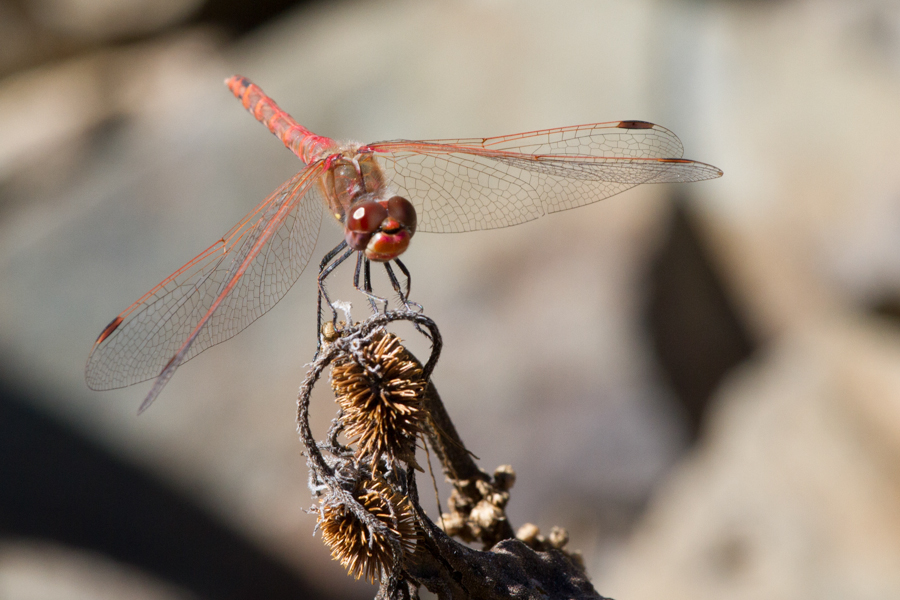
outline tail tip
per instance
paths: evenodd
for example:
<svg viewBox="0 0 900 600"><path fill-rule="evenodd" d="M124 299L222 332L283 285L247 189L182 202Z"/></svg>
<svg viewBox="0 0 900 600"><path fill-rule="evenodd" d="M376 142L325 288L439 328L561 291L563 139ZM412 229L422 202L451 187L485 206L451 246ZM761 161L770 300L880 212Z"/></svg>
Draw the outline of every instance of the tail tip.
<svg viewBox="0 0 900 600"><path fill-rule="evenodd" d="M244 90L251 84L248 79L240 75L234 75L224 80L225 85L237 96L242 95Z"/></svg>

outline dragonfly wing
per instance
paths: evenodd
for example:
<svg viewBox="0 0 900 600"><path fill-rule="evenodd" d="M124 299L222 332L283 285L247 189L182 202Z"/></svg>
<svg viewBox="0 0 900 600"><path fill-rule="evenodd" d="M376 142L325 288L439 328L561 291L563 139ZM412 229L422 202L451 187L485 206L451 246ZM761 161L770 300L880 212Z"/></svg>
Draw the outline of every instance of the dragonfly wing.
<svg viewBox="0 0 900 600"><path fill-rule="evenodd" d="M532 155L557 155L600 156L624 158L682 158L683 146L679 138L671 131L661 126L643 121L615 121L557 128L486 138L427 140L428 144L465 146L491 150L511 151Z"/></svg>
<svg viewBox="0 0 900 600"><path fill-rule="evenodd" d="M703 163L681 159L682 145L674 135L664 128L644 122L629 121L549 130L488 139L414 142L401 140L371 144L386 174L401 195L405 195L416 207L419 220L417 230L435 232L454 232L498 228L526 222L547 214L593 203L643 183L699 181L720 176L722 171Z"/></svg>
<svg viewBox="0 0 900 600"><path fill-rule="evenodd" d="M322 203L314 182L322 167L316 163L288 180L225 236L157 286L116 318L99 337L90 355L86 368L86 381L92 389L102 390L122 387L168 373L167 380L178 366L208 348L232 337L274 306L295 282L308 262L316 242L322 215Z"/></svg>
<svg viewBox="0 0 900 600"><path fill-rule="evenodd" d="M500 162L491 157L468 154L461 152L440 152L434 153L399 149L388 153L376 153L388 178L399 194L411 201L417 212L417 231L440 232L459 232L504 227L526 222L539 217L545 213L540 191L520 169Z"/></svg>

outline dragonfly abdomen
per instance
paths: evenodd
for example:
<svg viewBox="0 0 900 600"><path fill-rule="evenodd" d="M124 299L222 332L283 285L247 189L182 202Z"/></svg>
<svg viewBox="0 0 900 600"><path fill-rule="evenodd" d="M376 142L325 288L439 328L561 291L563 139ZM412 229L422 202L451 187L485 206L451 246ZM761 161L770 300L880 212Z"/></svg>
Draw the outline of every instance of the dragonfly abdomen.
<svg viewBox="0 0 900 600"><path fill-rule="evenodd" d="M263 124L307 165L327 155L328 151L336 147L336 143L329 138L316 135L299 124L283 110L257 86L244 77L236 75L226 80L226 84L235 96L239 98L246 109Z"/></svg>

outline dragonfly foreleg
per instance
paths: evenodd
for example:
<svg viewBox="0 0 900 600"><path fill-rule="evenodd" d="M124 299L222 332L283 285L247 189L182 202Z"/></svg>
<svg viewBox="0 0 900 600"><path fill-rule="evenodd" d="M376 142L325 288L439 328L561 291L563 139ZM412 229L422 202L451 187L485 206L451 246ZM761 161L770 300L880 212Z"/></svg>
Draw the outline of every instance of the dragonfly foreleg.
<svg viewBox="0 0 900 600"><path fill-rule="evenodd" d="M331 272L348 258L355 250L347 247L346 241L343 241L328 253L320 263L317 282L318 286L317 309L317 346L316 357L321 349L321 340L323 320L322 319L322 302L323 296L332 312L332 323L335 328L337 327L337 311L328 296L325 286L325 280ZM345 248L347 249L339 256L335 258ZM328 263L334 259L330 264Z"/></svg>
<svg viewBox="0 0 900 600"><path fill-rule="evenodd" d="M320 263L319 268L319 274L321 274L327 264L342 250L347 247L346 241L343 241L326 254Z"/></svg>
<svg viewBox="0 0 900 600"><path fill-rule="evenodd" d="M372 294L372 290L369 263L361 251L358 255L353 284L356 289L363 292L366 296L371 308L375 312L379 311L375 300L380 300L382 299ZM360 287L360 274L364 264L365 266L364 281L362 289Z"/></svg>

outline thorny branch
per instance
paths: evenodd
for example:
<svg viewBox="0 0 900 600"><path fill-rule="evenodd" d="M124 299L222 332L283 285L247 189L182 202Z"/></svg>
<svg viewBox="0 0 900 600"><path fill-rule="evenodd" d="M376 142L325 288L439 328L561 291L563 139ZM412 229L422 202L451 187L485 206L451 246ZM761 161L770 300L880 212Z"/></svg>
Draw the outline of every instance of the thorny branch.
<svg viewBox="0 0 900 600"><path fill-rule="evenodd" d="M462 442L430 378L443 344L436 324L427 316L411 311L393 311L375 315L359 325L349 326L330 335L303 382L298 399L298 430L306 451L311 491L320 502L315 507L323 540L352 575L381 582L377 598L392 599L418 598L418 588L423 585L442 599L559 598L600 598L584 572L579 555L562 549L568 539L564 531L556 528L545 539L533 525L525 525L515 535L504 511L515 476L510 466L501 466L491 475L480 469ZM442 515L443 530L430 520L419 503L416 478L415 444L419 438L425 439L438 458L445 476L451 483L450 512ZM316 443L307 420L312 389L328 366L340 409L323 443ZM384 326L399 320L411 321L432 343L431 355L423 367ZM451 535L468 542L480 542L484 550L475 550L453 540ZM349 441L340 443L341 434Z"/></svg>

